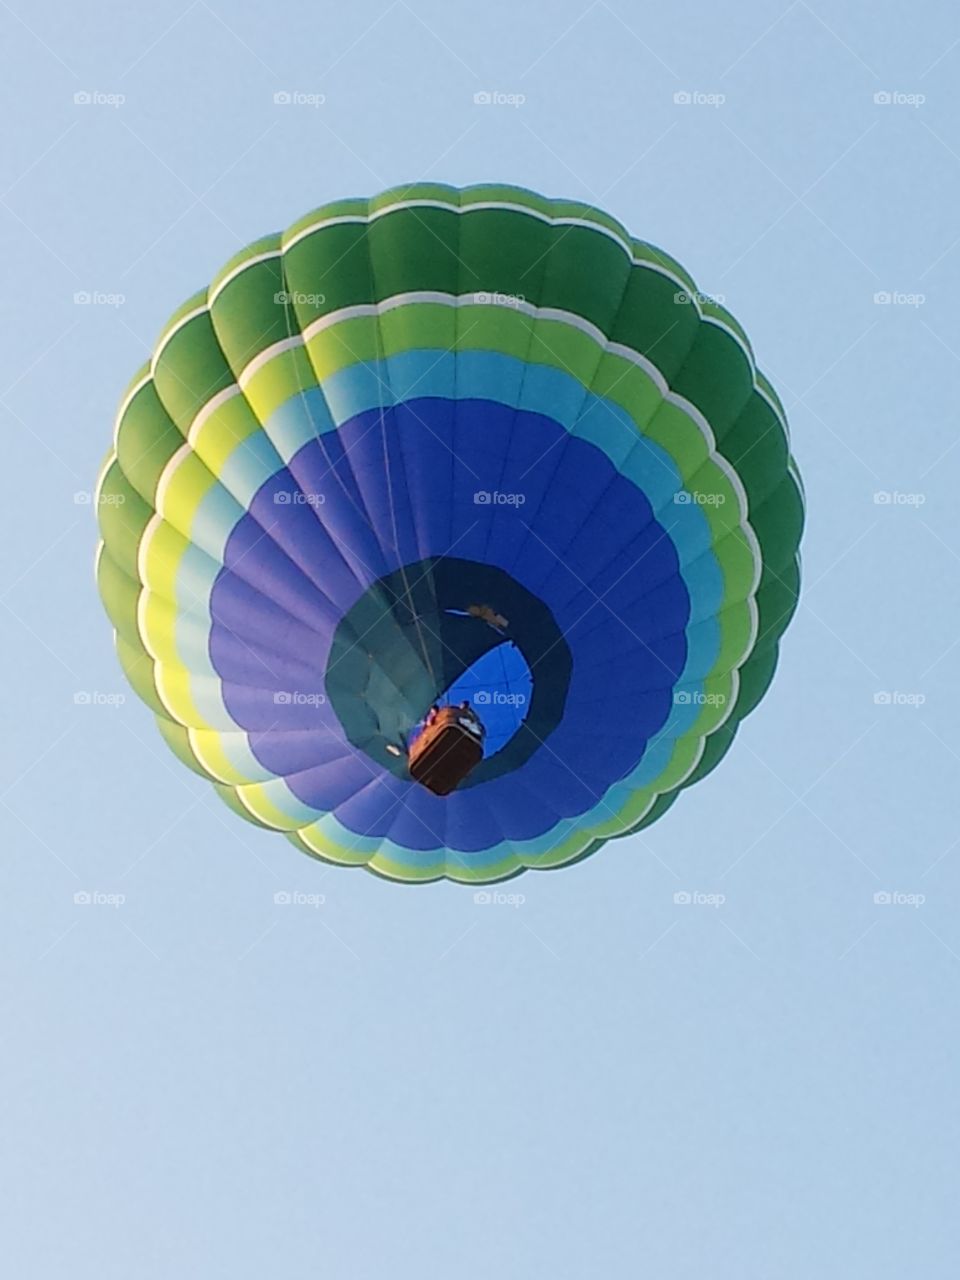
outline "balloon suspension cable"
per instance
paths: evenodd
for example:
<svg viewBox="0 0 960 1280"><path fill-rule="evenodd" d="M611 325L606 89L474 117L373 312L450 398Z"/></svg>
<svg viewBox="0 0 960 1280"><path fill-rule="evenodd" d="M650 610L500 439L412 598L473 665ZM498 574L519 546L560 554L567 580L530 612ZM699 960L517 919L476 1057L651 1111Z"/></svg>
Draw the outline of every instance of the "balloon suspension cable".
<svg viewBox="0 0 960 1280"><path fill-rule="evenodd" d="M436 692L437 679L429 653L429 648L422 631L419 616L403 562L399 544L399 533L393 492L389 453L387 442L385 409L381 397L380 419L386 481L386 486L389 502L394 545L398 558L400 575L403 582L407 605L411 614L417 634L424 661L428 670L433 687Z"/></svg>
<svg viewBox="0 0 960 1280"><path fill-rule="evenodd" d="M318 445L329 474L339 487L347 501L357 514L363 523L373 532L373 524L368 515L357 502L329 455L322 431L317 430L313 438ZM289 289L285 255L281 253L279 262L281 275L284 322L284 327L288 338L300 334L294 305L290 300L294 291ZM307 397L307 388L303 383L299 365L295 362L293 366L297 393L311 422L315 422ZM336 543L345 562L349 564L338 542ZM329 531L332 540L337 541Z"/></svg>

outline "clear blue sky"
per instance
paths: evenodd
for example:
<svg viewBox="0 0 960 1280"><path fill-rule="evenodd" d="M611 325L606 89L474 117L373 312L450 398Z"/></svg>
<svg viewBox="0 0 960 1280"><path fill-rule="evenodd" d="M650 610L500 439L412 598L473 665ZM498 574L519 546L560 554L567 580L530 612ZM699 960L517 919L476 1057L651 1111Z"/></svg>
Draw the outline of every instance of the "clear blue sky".
<svg viewBox="0 0 960 1280"><path fill-rule="evenodd" d="M354 0L350 3L11 3L0 6L2 137L0 414L5 445L0 630L5 661L0 820L0 1227L8 1274L24 1280L299 1277L654 1277L666 1280L950 1280L958 1274L957 1097L960 853L956 832L958 682L960 294L960 14L951 3L535 3ZM149 714L124 686L91 575L95 532L89 494L121 391L170 312L242 245L327 200L426 176L462 184L492 178L596 202L677 257L742 320L787 405L809 502L804 595L772 690L721 767L649 831L570 869L511 882L522 904L476 906L472 892L446 883L416 890L312 863L282 840L241 823L163 749ZM521 106L473 104L479 91L525 96ZM274 905L276 892L324 896L322 904ZM325 96L321 106L273 104L280 93ZM724 895L723 905L675 904L676 894ZM74 303L78 292L124 296L122 305ZM125 898L76 906L76 892Z"/></svg>

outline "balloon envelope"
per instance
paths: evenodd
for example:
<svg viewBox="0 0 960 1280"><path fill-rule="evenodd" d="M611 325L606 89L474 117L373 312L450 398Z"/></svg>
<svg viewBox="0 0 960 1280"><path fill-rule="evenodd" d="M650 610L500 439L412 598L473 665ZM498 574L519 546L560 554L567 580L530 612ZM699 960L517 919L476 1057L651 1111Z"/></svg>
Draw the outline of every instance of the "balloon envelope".
<svg viewBox="0 0 960 1280"><path fill-rule="evenodd" d="M237 814L286 835L308 854L402 880L483 882L571 862L659 818L681 790L713 769L772 679L780 639L796 604L803 501L781 406L733 317L697 291L680 265L597 209L511 187L414 186L321 207L283 233L252 243L174 315L124 397L97 494L102 539L96 572L124 668L174 753L212 782ZM489 730L483 760L454 793L440 798L409 779L404 751L431 704L446 697L470 700Z"/></svg>

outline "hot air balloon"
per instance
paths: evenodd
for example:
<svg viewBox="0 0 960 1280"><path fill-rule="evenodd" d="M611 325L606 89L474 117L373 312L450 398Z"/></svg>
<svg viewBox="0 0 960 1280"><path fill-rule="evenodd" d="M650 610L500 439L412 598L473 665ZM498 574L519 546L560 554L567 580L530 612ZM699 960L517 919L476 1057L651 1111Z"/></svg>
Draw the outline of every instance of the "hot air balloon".
<svg viewBox="0 0 960 1280"><path fill-rule="evenodd" d="M98 489L98 582L125 672L174 754L211 782L235 813L290 840L308 855L404 881L496 882L526 869L567 865L659 819L683 790L713 770L772 680L780 640L797 602L803 503L782 407L732 315L699 292L681 265L596 208L511 187L420 184L327 205L242 251L174 314L123 397ZM422 735L444 733L443 751Z"/></svg>

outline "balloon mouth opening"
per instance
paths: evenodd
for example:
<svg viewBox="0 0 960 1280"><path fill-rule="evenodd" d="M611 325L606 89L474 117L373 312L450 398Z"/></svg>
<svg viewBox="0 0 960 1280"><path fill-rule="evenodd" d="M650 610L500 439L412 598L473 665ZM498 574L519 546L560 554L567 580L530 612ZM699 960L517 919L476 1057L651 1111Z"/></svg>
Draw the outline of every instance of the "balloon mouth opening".
<svg viewBox="0 0 960 1280"><path fill-rule="evenodd" d="M443 557L405 565L372 583L340 621L332 643L325 678L327 695L349 743L398 778L407 778L407 753L432 707L467 703L484 727L483 755L461 786L475 786L518 768L539 749L562 719L572 668L570 650L548 606L498 566Z"/></svg>

